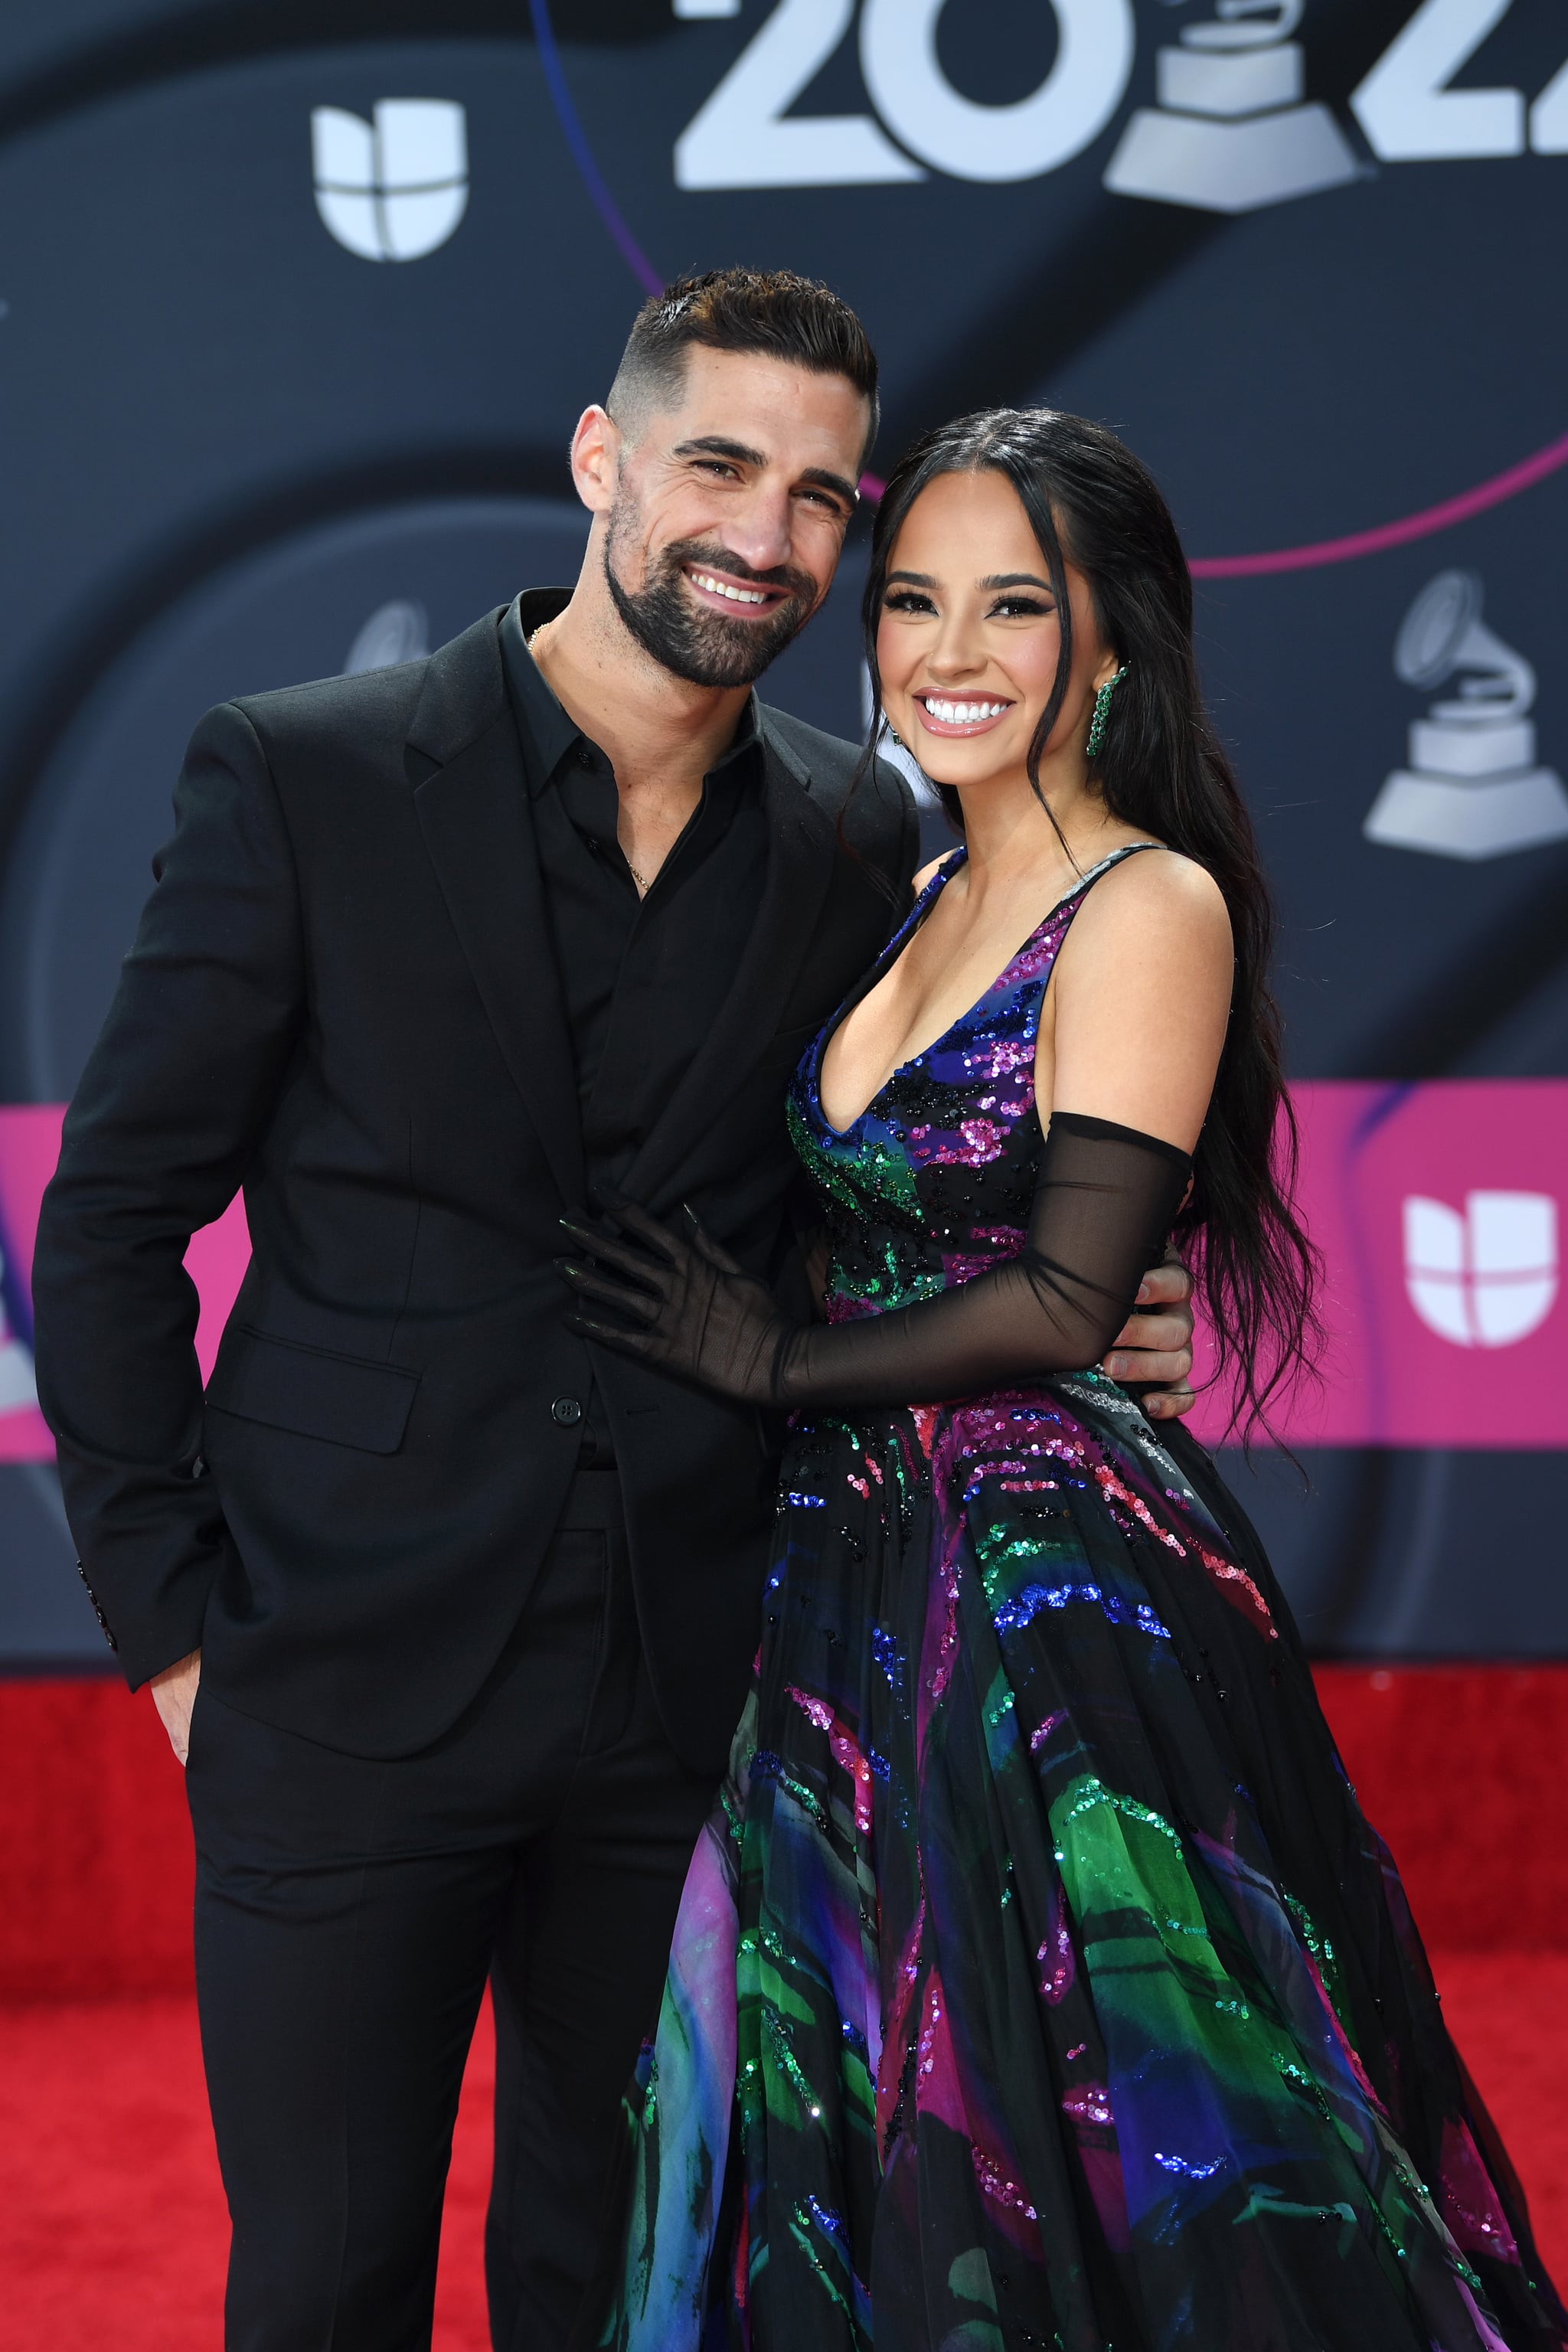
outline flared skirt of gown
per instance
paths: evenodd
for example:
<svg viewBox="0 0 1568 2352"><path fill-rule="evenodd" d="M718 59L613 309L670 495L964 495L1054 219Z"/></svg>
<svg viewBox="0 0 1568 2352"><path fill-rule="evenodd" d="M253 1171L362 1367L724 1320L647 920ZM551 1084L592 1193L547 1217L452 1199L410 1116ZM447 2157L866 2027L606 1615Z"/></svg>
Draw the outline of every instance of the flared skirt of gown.
<svg viewBox="0 0 1568 2352"><path fill-rule="evenodd" d="M790 1444L757 1672L723 1797L691 1866L660 2021L628 2107L623 2235L605 2343L622 2352L1519 2352L1563 2343L1563 2311L1531 2242L1521 2194L1452 2045L1393 1864L1345 1780L1289 1616L1258 1543L1202 1451L1184 1433L1156 1433L1124 1392L1094 1372L954 1406L798 1425Z"/></svg>

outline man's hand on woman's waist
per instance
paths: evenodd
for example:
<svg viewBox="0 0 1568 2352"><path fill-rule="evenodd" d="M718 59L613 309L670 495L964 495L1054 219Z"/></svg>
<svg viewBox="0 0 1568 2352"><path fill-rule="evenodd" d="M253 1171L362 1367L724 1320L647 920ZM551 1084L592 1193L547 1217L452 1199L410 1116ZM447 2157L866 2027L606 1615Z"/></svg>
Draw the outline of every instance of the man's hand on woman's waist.
<svg viewBox="0 0 1568 2352"><path fill-rule="evenodd" d="M1196 1400L1189 1380L1193 1360L1193 1277L1183 1261L1173 1251L1162 1265L1148 1271L1142 1282L1133 1311L1101 1365L1110 1377L1121 1382L1155 1384L1140 1401L1149 1418L1177 1418L1189 1412Z"/></svg>

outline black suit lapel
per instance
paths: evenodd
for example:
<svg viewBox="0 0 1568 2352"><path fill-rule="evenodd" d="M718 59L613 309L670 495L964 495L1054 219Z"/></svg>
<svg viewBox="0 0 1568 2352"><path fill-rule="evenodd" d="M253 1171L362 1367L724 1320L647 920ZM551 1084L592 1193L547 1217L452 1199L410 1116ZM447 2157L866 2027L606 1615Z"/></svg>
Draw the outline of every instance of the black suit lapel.
<svg viewBox="0 0 1568 2352"><path fill-rule="evenodd" d="M519 743L502 676L494 615L435 656L408 739L416 761L437 763L414 792L416 814L452 922L511 1076L528 1108L565 1204L582 1206L585 1183L577 1089Z"/></svg>
<svg viewBox="0 0 1568 2352"><path fill-rule="evenodd" d="M693 1145L709 1130L772 1040L806 953L832 875L837 846L834 818L809 794L809 776L793 751L770 728L761 716L765 759L764 806L768 825L768 865L757 922L731 988L705 1040L637 1153L624 1184L628 1196L650 1203L667 1192Z"/></svg>

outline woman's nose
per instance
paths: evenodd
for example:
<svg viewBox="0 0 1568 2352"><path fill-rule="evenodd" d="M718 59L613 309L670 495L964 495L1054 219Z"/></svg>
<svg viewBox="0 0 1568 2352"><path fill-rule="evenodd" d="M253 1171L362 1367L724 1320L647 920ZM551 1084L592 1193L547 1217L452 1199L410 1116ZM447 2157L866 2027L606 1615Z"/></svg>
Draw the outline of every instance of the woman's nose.
<svg viewBox="0 0 1568 2352"><path fill-rule="evenodd" d="M972 675L984 665L984 657L982 652L959 631L943 631L929 655L927 666L931 674L943 678L956 679Z"/></svg>

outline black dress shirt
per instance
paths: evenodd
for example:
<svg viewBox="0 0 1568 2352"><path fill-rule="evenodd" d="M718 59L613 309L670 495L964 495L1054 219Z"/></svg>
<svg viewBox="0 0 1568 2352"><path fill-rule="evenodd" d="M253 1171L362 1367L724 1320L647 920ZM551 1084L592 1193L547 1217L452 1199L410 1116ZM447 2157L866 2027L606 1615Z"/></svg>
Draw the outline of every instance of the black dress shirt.
<svg viewBox="0 0 1568 2352"><path fill-rule="evenodd" d="M730 991L761 906L767 864L763 762L754 702L748 704L732 743L707 773L698 807L642 898L617 839L618 798L612 763L568 716L527 650L527 637L564 608L569 590L525 591L503 614L500 632L510 697L517 724L576 1076L589 1184L617 1185ZM595 1395L583 1459L600 1467L608 1460L607 1435Z"/></svg>

